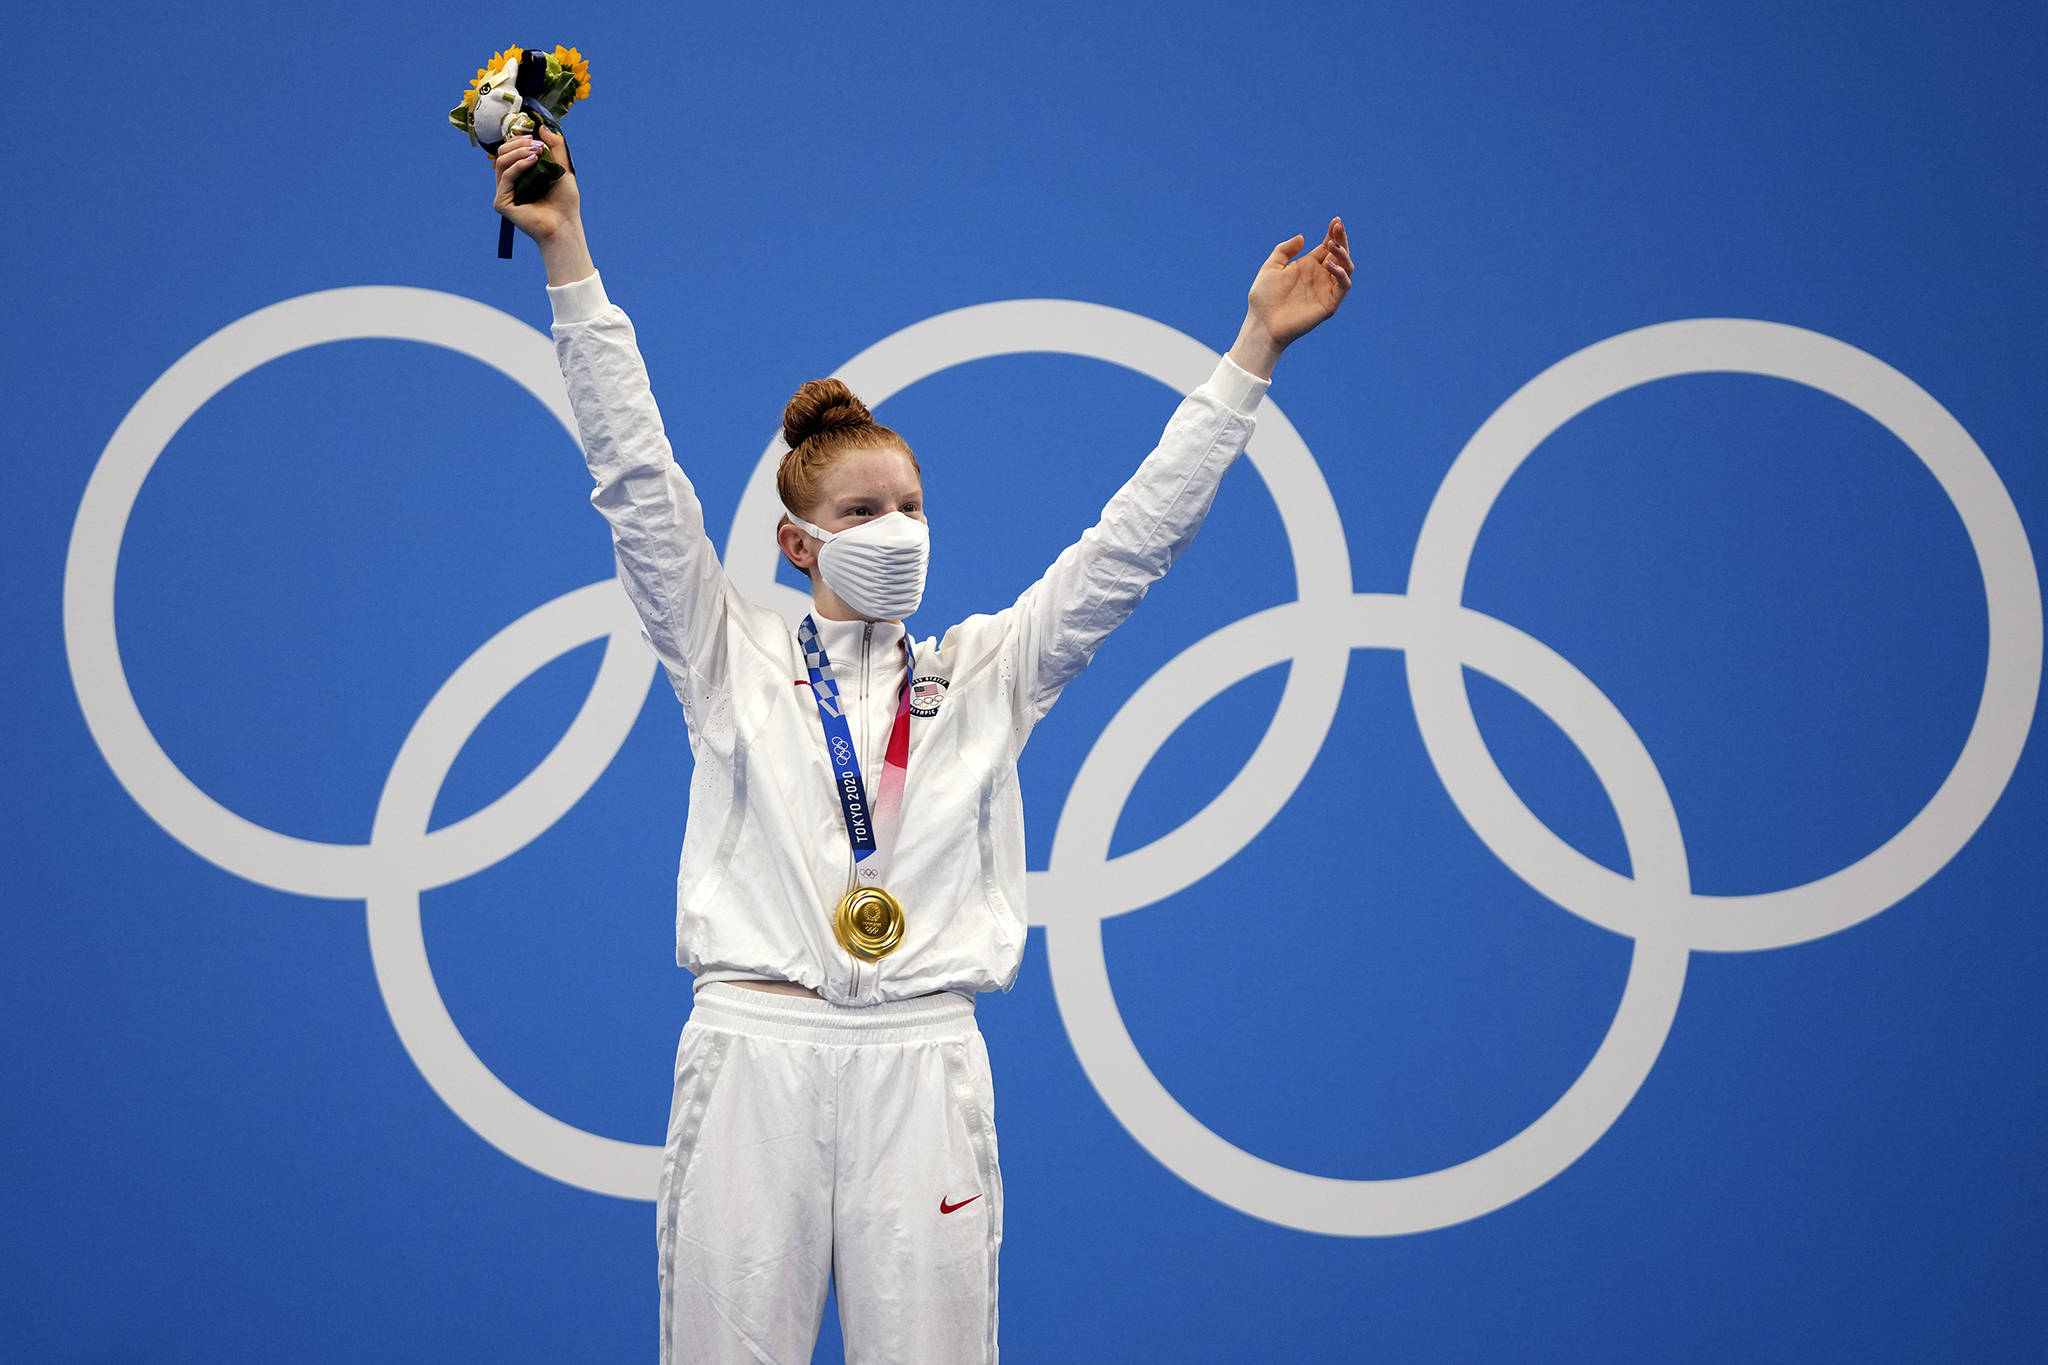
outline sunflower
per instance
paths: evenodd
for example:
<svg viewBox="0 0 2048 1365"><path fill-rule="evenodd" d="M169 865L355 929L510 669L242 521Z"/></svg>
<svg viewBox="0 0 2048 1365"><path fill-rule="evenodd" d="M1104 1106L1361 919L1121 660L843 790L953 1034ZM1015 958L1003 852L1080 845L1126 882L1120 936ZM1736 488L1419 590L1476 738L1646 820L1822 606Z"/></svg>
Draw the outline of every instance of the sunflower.
<svg viewBox="0 0 2048 1365"><path fill-rule="evenodd" d="M565 72L574 76L576 82L571 99L587 98L590 93L589 64L577 49L558 46L551 55Z"/></svg>

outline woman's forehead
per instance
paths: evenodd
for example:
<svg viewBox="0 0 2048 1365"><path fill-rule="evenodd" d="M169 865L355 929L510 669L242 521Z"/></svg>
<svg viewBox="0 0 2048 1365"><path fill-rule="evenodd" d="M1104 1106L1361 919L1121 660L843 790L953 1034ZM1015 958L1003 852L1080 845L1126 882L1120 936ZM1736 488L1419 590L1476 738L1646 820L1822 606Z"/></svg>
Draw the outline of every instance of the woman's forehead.
<svg viewBox="0 0 2048 1365"><path fill-rule="evenodd" d="M851 496L894 494L920 491L921 483L915 464L905 452L893 447L860 447L840 452L822 474L821 489L827 499L836 500Z"/></svg>

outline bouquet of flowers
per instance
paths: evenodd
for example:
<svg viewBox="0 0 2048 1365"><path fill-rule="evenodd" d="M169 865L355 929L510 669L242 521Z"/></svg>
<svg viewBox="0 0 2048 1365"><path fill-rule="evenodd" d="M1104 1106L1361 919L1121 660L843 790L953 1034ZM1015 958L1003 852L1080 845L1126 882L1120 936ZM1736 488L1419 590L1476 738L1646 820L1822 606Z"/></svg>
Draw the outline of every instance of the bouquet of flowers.
<svg viewBox="0 0 2048 1365"><path fill-rule="evenodd" d="M461 103L449 112L449 122L492 156L506 139L548 127L560 132L558 120L576 100L589 97L590 87L588 63L576 49L559 47L548 53L515 47L496 53L485 67L479 69ZM565 170L544 147L538 159L513 182L513 201L521 205L543 199ZM510 256L511 226L507 221L501 229L499 256Z"/></svg>

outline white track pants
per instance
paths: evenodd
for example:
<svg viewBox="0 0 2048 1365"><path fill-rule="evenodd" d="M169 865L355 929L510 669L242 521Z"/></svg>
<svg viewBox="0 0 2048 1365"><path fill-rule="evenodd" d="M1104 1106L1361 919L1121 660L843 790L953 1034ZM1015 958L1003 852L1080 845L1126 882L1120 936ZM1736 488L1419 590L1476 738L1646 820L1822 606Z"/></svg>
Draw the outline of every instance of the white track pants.
<svg viewBox="0 0 2048 1365"><path fill-rule="evenodd" d="M993 1365L997 1358L997 1267L1003 1205L987 1057L969 999L949 993L857 1009L715 983L700 988L681 1039L658 1203L662 1349L665 1365L809 1365L831 1276L835 1278L847 1365Z"/></svg>

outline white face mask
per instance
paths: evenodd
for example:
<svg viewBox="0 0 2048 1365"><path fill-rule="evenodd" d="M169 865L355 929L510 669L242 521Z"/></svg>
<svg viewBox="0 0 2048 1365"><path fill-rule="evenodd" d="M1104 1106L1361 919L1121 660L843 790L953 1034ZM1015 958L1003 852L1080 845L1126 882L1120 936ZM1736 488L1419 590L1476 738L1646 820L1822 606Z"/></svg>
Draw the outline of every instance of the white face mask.
<svg viewBox="0 0 2048 1365"><path fill-rule="evenodd" d="M924 522L900 512L892 512L831 533L790 513L790 522L822 542L818 557L819 572L825 584L859 615L867 620L900 620L913 614L922 600L929 557L928 530Z"/></svg>

